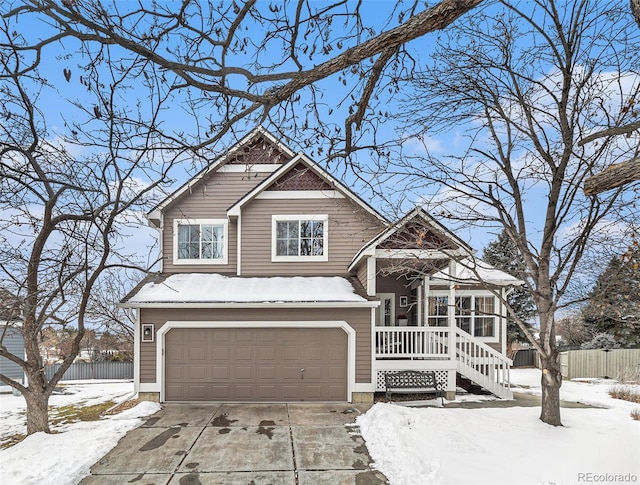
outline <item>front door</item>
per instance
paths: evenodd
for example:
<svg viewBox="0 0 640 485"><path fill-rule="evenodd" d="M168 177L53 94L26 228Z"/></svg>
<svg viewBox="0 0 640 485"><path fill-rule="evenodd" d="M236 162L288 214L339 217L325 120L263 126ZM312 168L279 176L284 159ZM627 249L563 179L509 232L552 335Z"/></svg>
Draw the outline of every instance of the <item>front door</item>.
<svg viewBox="0 0 640 485"><path fill-rule="evenodd" d="M376 310L376 326L395 326L395 293L380 293L375 296L381 301L381 305Z"/></svg>

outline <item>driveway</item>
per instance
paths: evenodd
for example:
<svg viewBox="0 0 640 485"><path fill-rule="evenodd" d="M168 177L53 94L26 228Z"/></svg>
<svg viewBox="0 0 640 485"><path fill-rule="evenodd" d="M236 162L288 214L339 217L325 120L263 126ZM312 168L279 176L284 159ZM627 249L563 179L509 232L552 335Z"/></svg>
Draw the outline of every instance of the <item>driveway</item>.
<svg viewBox="0 0 640 485"><path fill-rule="evenodd" d="M367 408L344 403L334 404L167 404L140 427L128 433L108 454L92 467L90 475L81 481L81 485L134 483L138 485L152 484L161 485L265 484L292 485L370 485L387 483L384 475L370 469L371 459L354 421Z"/></svg>

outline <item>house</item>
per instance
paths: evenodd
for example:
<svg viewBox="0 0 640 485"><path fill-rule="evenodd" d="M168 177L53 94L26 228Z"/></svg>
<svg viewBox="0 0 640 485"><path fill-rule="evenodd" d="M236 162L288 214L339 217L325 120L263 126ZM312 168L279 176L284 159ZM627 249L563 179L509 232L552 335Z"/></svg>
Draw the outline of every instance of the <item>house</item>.
<svg viewBox="0 0 640 485"><path fill-rule="evenodd" d="M4 288L0 288L0 345L10 353L21 359L25 359L25 347L22 329L22 320L20 310L19 300L11 293ZM8 378L21 383L26 383L26 376L24 370L20 365L5 357L0 356L0 373ZM0 382L0 393L13 391L10 386Z"/></svg>
<svg viewBox="0 0 640 485"><path fill-rule="evenodd" d="M509 361L506 357L506 311L497 296L519 281L471 257L473 249L419 207L393 224L304 154L294 152L261 127L250 134L163 201L146 216L160 234L162 267L159 273L148 276L121 301L123 307L136 310L134 386L141 397L162 401L334 401L371 402L374 392L383 390L385 372L407 369L434 370L452 399L458 373L503 398L509 397Z"/></svg>

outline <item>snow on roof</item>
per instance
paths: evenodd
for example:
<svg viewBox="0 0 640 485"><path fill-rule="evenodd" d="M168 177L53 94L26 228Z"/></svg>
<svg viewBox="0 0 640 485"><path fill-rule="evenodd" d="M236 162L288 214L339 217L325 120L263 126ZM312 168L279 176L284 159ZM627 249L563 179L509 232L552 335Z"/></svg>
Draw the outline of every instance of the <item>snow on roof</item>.
<svg viewBox="0 0 640 485"><path fill-rule="evenodd" d="M347 279L340 277L233 277L216 274L186 273L172 275L159 283L150 282L145 284L132 296L128 299L126 303L236 303L293 302L366 302L367 300L355 292L353 286Z"/></svg>
<svg viewBox="0 0 640 485"><path fill-rule="evenodd" d="M456 263L456 274L453 280L456 282L465 282L476 283L480 281L490 284L505 286L510 285L523 285L522 281L505 272L500 270L485 262L478 259L466 258ZM449 273L449 267L432 275L431 280L440 280L451 281Z"/></svg>

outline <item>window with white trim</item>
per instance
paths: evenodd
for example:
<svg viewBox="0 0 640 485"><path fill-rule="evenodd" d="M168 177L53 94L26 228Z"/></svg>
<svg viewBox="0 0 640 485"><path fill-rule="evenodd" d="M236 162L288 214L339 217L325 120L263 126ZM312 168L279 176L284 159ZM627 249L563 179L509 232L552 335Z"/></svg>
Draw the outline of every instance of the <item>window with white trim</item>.
<svg viewBox="0 0 640 485"><path fill-rule="evenodd" d="M272 261L328 261L327 235L328 221L327 215L273 215L272 220Z"/></svg>
<svg viewBox="0 0 640 485"><path fill-rule="evenodd" d="M497 338L497 331L496 320L497 316L495 300L495 296L466 294L456 294L454 316L457 327L475 337L491 339ZM448 296L442 295L429 296L427 308L428 313L427 319L430 326L448 326Z"/></svg>
<svg viewBox="0 0 640 485"><path fill-rule="evenodd" d="M227 221L223 219L196 219L190 220L182 219L174 221L174 264L227 264Z"/></svg>

